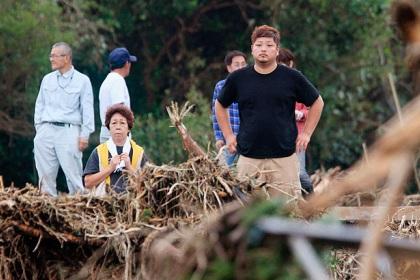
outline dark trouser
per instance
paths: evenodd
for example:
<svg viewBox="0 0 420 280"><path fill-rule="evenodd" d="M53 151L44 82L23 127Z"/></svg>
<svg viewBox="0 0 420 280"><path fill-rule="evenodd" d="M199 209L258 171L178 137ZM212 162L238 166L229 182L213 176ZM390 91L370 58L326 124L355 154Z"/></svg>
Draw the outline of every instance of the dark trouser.
<svg viewBox="0 0 420 280"><path fill-rule="evenodd" d="M304 196L308 194L313 192L313 188L312 183L310 177L307 172L306 169L305 155L305 151L300 151L302 152L298 152L297 154L299 161L300 167L300 171L299 176L302 188L302 193Z"/></svg>

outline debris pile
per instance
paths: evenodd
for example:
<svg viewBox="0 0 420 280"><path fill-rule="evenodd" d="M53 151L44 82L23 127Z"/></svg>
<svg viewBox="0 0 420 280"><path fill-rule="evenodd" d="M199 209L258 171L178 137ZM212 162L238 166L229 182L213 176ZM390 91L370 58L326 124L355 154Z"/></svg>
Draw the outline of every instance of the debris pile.
<svg viewBox="0 0 420 280"><path fill-rule="evenodd" d="M175 228L185 225L194 225L228 202L245 197L252 187L249 182L238 181L225 167L217 166L216 161L205 157L196 157L176 166L163 166L147 165L141 173L133 176L127 192L123 194L112 193L103 197L97 197L90 194L53 198L40 193L38 189L29 185L22 189L8 188L0 191L0 279L14 279L18 276L22 279L46 279L67 278L73 275L74 279L90 279L91 275L97 275L101 279L135 279L140 272L139 251L144 240L151 232L163 230L167 226Z"/></svg>

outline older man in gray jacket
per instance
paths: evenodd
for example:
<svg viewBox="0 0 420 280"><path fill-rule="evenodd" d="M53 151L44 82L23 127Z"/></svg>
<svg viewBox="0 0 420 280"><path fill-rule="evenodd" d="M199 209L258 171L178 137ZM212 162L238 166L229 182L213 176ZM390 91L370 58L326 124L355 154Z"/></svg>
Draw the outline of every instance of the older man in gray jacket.
<svg viewBox="0 0 420 280"><path fill-rule="evenodd" d="M72 64L72 50L68 44L61 42L53 45L49 56L53 72L43 77L35 107L34 122L36 130L36 135L34 139L34 149L35 161L39 179L39 185L42 192L57 197L56 179L59 166L61 166L66 177L69 193L73 194L83 191L82 174L82 151L87 147L89 136L94 130L94 118L92 86L88 77L75 69Z"/></svg>

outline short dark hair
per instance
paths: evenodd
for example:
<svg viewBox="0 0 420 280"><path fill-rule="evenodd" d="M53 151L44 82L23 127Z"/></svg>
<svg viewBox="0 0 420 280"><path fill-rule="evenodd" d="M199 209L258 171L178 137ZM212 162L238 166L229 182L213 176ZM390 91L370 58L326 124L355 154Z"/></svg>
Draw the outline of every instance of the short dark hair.
<svg viewBox="0 0 420 280"><path fill-rule="evenodd" d="M277 63L283 63L289 66L291 61L293 61L294 66L292 67L295 68L296 62L295 56L293 53L293 52L286 48L281 48L277 57Z"/></svg>
<svg viewBox="0 0 420 280"><path fill-rule="evenodd" d="M263 26L259 26L255 27L251 36L251 41L253 45L257 39L262 37L266 37L273 38L274 41L277 46L281 45L280 44L280 33L276 28L266 25L261 25Z"/></svg>
<svg viewBox="0 0 420 280"><path fill-rule="evenodd" d="M131 130L134 124L134 117L133 113L128 106L120 103L119 104L115 104L108 108L106 112L105 119L105 125L109 130L110 126L110 121L113 115L117 113L121 114L122 116L126 118L129 130Z"/></svg>
<svg viewBox="0 0 420 280"><path fill-rule="evenodd" d="M245 60L246 62L246 55L242 52L238 50L232 50L227 53L224 59L224 62L226 66L228 66L232 64L232 61L234 57L238 56L242 56Z"/></svg>
<svg viewBox="0 0 420 280"><path fill-rule="evenodd" d="M108 64L110 65L110 69L112 70L119 69L124 67L126 63L130 63L127 61L122 64L116 65Z"/></svg>

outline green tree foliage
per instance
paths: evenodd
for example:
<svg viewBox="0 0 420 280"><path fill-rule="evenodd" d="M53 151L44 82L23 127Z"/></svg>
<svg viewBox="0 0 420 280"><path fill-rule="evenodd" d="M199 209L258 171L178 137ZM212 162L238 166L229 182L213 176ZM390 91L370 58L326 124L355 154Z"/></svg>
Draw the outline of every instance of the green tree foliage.
<svg viewBox="0 0 420 280"><path fill-rule="evenodd" d="M100 32L105 38L108 51L117 46L125 46L132 52L140 58L138 66L134 67L128 81L130 89L135 88L136 98L132 98L132 106L136 112L143 112L152 111L157 106L167 105L172 98L181 101L186 99L186 94L194 84L204 92L210 91L215 81L219 79L224 75L223 58L227 49L249 49L249 33L255 19L264 16L257 1L209 0L199 1L195 0L183 1L141 1L137 0L109 1L92 1L73 1L74 5L93 22L108 26L108 32Z"/></svg>
<svg viewBox="0 0 420 280"><path fill-rule="evenodd" d="M37 93L41 75L48 70L48 56L50 47L55 40L64 40L71 39L70 33L66 33L59 30L63 25L59 19L60 9L49 1L20 1L4 0L0 12L0 33L2 37L0 41L0 90L2 94L2 100L0 107L1 120L8 120L0 123L0 131L10 134L26 136L33 133L32 126L28 121L32 118L33 104ZM39 28L41 26L46 28Z"/></svg>

